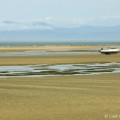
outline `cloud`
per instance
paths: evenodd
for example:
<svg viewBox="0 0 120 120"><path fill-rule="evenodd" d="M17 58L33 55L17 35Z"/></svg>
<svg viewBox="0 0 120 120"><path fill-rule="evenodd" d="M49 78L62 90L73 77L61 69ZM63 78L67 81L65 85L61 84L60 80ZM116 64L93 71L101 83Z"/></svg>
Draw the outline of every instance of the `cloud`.
<svg viewBox="0 0 120 120"><path fill-rule="evenodd" d="M76 26L90 25L93 26L113 26L120 25L120 16L104 16L100 17L96 17L82 18L77 17L79 18L73 18L71 22L73 24Z"/></svg>
<svg viewBox="0 0 120 120"><path fill-rule="evenodd" d="M12 21L6 20L1 22L4 24L9 25L14 25L18 23L14 21Z"/></svg>
<svg viewBox="0 0 120 120"><path fill-rule="evenodd" d="M76 26L80 26L89 25L93 20L93 18L84 18L76 17L78 18L73 18L72 20L72 24Z"/></svg>
<svg viewBox="0 0 120 120"><path fill-rule="evenodd" d="M54 29L54 28L55 27L50 24L46 22L42 21L38 20L40 21L36 20L38 21L33 20L35 21L29 21L23 22L11 21L7 20L5 21L1 21L0 24L0 31L4 31L19 30L32 30L47 29L51 29L49 30Z"/></svg>
<svg viewBox="0 0 120 120"><path fill-rule="evenodd" d="M91 17L87 18L79 17L74 17L70 19L66 19L60 18L59 19L55 18L54 19L50 17L46 17L43 19L36 19L22 22L11 20L5 20L0 22L0 31L4 31L19 30L54 30L54 29L59 27L66 28L64 27L69 28L73 28L81 26L113 26L120 25L120 16L103 16L101 17Z"/></svg>
<svg viewBox="0 0 120 120"><path fill-rule="evenodd" d="M37 21L32 21L31 24L31 26L36 27L40 27L41 28L42 27L49 28L53 29L54 27L54 26L47 22L46 21L36 20Z"/></svg>

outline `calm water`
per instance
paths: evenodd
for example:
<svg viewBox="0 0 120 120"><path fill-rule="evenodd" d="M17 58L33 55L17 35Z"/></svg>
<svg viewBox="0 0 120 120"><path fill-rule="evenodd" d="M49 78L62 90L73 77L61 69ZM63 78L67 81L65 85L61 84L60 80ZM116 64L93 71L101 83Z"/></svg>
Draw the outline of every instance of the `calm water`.
<svg viewBox="0 0 120 120"><path fill-rule="evenodd" d="M94 45L92 46L99 45L120 45L120 42L2 42L1 41L0 46L44 46L59 45L68 45L72 46L75 45L77 46L82 45L80 46L84 45L86 46L89 45Z"/></svg>

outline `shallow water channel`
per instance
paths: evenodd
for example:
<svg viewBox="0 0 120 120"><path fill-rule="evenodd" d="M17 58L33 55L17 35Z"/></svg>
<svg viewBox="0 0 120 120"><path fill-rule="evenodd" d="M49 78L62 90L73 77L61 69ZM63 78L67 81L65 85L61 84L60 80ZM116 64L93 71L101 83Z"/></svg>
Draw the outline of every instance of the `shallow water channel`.
<svg viewBox="0 0 120 120"><path fill-rule="evenodd" d="M120 73L120 63L105 63L101 64L99 63L96 63L92 64L67 64L53 65L49 65L45 64L41 65L34 65L18 66L0 66L0 77L10 77L19 76L17 77L22 76L50 76L54 75L52 76L59 75L92 75L97 74L114 73Z"/></svg>

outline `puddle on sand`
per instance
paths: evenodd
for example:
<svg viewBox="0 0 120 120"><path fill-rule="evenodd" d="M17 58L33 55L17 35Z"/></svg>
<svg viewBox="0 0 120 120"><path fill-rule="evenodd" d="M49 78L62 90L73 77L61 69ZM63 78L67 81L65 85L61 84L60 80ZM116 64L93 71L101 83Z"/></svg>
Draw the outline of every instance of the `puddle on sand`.
<svg viewBox="0 0 120 120"><path fill-rule="evenodd" d="M113 73L120 73L120 63L105 63L101 64L99 63L96 63L92 64L70 64L54 65L49 65L45 64L39 65L34 65L18 66L0 66L0 77L10 77L19 76L17 77L22 76L46 76L50 75L48 76L57 75L92 75L96 74Z"/></svg>

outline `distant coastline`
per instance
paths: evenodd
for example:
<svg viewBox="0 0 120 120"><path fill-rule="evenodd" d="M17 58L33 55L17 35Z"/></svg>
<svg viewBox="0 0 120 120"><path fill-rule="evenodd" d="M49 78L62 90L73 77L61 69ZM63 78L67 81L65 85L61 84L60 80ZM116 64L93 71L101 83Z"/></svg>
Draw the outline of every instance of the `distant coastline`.
<svg viewBox="0 0 120 120"><path fill-rule="evenodd" d="M0 47L7 47L12 46L10 47L15 46L102 46L100 45L110 46L115 45L113 46L120 45L120 42L0 42Z"/></svg>

